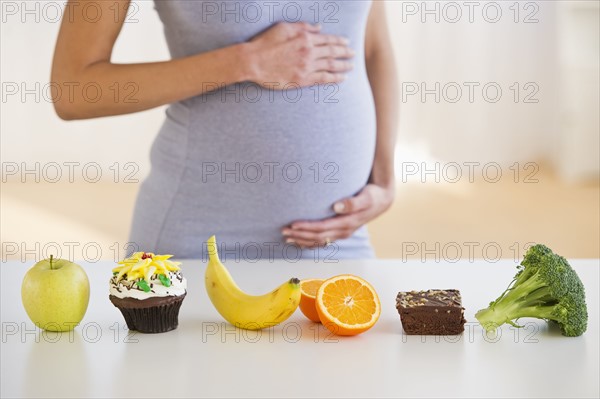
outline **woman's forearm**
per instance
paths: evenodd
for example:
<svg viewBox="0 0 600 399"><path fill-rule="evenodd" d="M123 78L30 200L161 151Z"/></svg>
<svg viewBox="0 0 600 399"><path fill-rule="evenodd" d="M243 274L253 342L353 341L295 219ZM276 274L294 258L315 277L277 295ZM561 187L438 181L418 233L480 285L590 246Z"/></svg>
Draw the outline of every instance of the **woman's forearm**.
<svg viewBox="0 0 600 399"><path fill-rule="evenodd" d="M97 62L76 71L68 71L53 68L52 83L57 90L53 91L56 111L62 119L81 119L137 112L189 98L226 85L245 80L250 77L247 44L243 43L189 57L162 62L135 64L114 64L107 61Z"/></svg>
<svg viewBox="0 0 600 399"><path fill-rule="evenodd" d="M382 46L368 54L366 62L368 75L374 98L376 113L376 120L377 128L375 157L369 182L393 189L395 181L394 172L394 157L399 106L398 81L396 69L391 47Z"/></svg>
<svg viewBox="0 0 600 399"><path fill-rule="evenodd" d="M54 55L51 77L51 88L56 112L62 119L79 119L131 113L182 100L238 82L249 80L259 84L289 82L295 81L302 85L339 82L350 68L350 63L346 61L352 57L352 51L341 36L320 34L320 27L306 23L279 23L256 36L250 41L187 57L163 62L136 64L115 64L111 62L113 48L125 20L126 12L121 12L111 19L115 9L127 11L131 0L96 1L92 0L68 0L58 37ZM80 10L92 3L102 17L91 22Z"/></svg>

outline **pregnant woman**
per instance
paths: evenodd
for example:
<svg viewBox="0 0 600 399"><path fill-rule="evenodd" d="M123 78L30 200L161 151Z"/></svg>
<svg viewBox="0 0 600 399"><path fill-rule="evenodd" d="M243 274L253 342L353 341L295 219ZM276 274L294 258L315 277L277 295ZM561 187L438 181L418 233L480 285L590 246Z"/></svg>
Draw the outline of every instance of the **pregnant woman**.
<svg viewBox="0 0 600 399"><path fill-rule="evenodd" d="M140 188L135 208L130 239L141 250L173 254L180 258L204 258L206 247L201 244L214 233L221 243L220 252L225 259L306 259L368 258L373 256L365 224L389 209L394 197L393 162L397 106L396 78L383 1L245 1L155 0L155 7L162 21L172 61L135 64L116 64L111 62L112 49L126 17L129 0L94 1L94 19L86 15L86 0L68 1L56 47L51 80L60 85L94 82L108 94L92 104L76 91L70 99L55 98L57 115L66 120L132 113L168 104L166 119L151 148L151 172ZM136 88L133 98L115 100L113 86Z"/></svg>

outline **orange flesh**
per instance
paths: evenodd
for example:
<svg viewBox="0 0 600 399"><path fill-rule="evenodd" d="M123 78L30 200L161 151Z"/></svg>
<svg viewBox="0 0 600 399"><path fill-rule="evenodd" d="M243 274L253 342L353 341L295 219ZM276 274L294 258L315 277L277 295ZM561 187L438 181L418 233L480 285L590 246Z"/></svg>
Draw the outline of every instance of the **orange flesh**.
<svg viewBox="0 0 600 399"><path fill-rule="evenodd" d="M341 275L324 282L317 293L316 300L317 312L322 323L333 332L340 335L355 335L365 331L372 327L378 319L380 314L380 303L376 292L366 281L358 277L349 275Z"/></svg>
<svg viewBox="0 0 600 399"><path fill-rule="evenodd" d="M376 305L373 293L365 286L358 281L354 280L339 280L325 287L323 297L323 304L327 309L329 314L345 324L362 324L367 323L372 320L373 315L376 311Z"/></svg>
<svg viewBox="0 0 600 399"><path fill-rule="evenodd" d="M308 296L315 297L318 289L324 281L324 280L317 279L313 279L311 280L306 280L301 282L301 287L302 293Z"/></svg>

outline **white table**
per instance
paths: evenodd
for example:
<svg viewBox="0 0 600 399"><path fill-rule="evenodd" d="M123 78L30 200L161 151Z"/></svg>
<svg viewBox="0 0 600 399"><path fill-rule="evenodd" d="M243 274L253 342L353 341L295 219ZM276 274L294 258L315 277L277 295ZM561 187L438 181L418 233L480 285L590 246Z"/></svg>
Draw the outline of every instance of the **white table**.
<svg viewBox="0 0 600 399"><path fill-rule="evenodd" d="M330 337L325 329L307 321L299 311L282 325L261 333L241 331L225 324L211 305L203 286L204 263L197 261L185 261L183 269L188 281L188 294L181 309L179 329L171 332L152 335L128 334L121 314L108 300L108 282L112 262L82 263L91 281L91 296L87 315L73 334L43 333L34 329L21 304L20 287L23 275L33 262L1 264L1 397L35 396L52 397L183 397L198 396L221 397L519 397L599 397L599 260L572 260L586 287L590 319L587 333L578 338L567 338L542 321L528 320L527 329L516 330L505 325L499 338L486 338L472 315L503 291L515 273L515 263L509 260L490 263L479 261L454 264L375 260L332 263L298 262L226 263L241 288L256 294L268 291L289 277L309 278L351 273L364 277L374 285L382 301L382 316L373 329L357 337ZM395 297L398 290L457 287L462 292L468 326L462 337L404 336L395 306Z"/></svg>

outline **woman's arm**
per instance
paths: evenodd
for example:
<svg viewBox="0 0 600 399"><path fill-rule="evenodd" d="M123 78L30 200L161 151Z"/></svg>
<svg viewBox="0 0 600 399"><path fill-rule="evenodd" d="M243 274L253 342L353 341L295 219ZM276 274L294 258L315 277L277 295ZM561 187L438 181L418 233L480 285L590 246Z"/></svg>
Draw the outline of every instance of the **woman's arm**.
<svg viewBox="0 0 600 399"><path fill-rule="evenodd" d="M389 203L391 205L395 191L394 158L399 106L399 93L397 72L385 12L385 2L376 0L373 4L367 27L367 32L365 48L367 71L375 102L377 131L375 157L370 179L370 183L386 188L391 196Z"/></svg>
<svg viewBox="0 0 600 399"><path fill-rule="evenodd" d="M350 237L356 229L374 219L387 210L392 204L395 192L394 155L399 104L398 97L398 81L391 43L389 36L383 1L374 1L369 16L366 33L365 52L367 71L375 102L377 131L375 156L369 182L356 196L338 201L333 207L338 216L318 221L296 221L288 228L284 228L282 233L287 237L287 241L303 247L311 247L328 244L327 242Z"/></svg>
<svg viewBox="0 0 600 399"><path fill-rule="evenodd" d="M115 18L114 8L116 3L123 11L127 10L130 0L99 1L91 0L69 0L62 22L56 46L52 69L51 82L61 90L53 90L55 111L63 119L78 119L131 113L178 101L201 94L218 86L249 80L259 83L268 82L279 82L282 88L287 83L294 82L302 86L318 83L332 83L341 81L345 72L352 68L348 60L353 54L344 39L338 36L320 34L318 26L302 23L293 24L287 23L278 24L249 42L170 61L138 64L111 64L112 50L126 17L126 12L117 13L120 18ZM101 19L92 22L84 17L85 2L92 2L101 9Z"/></svg>

